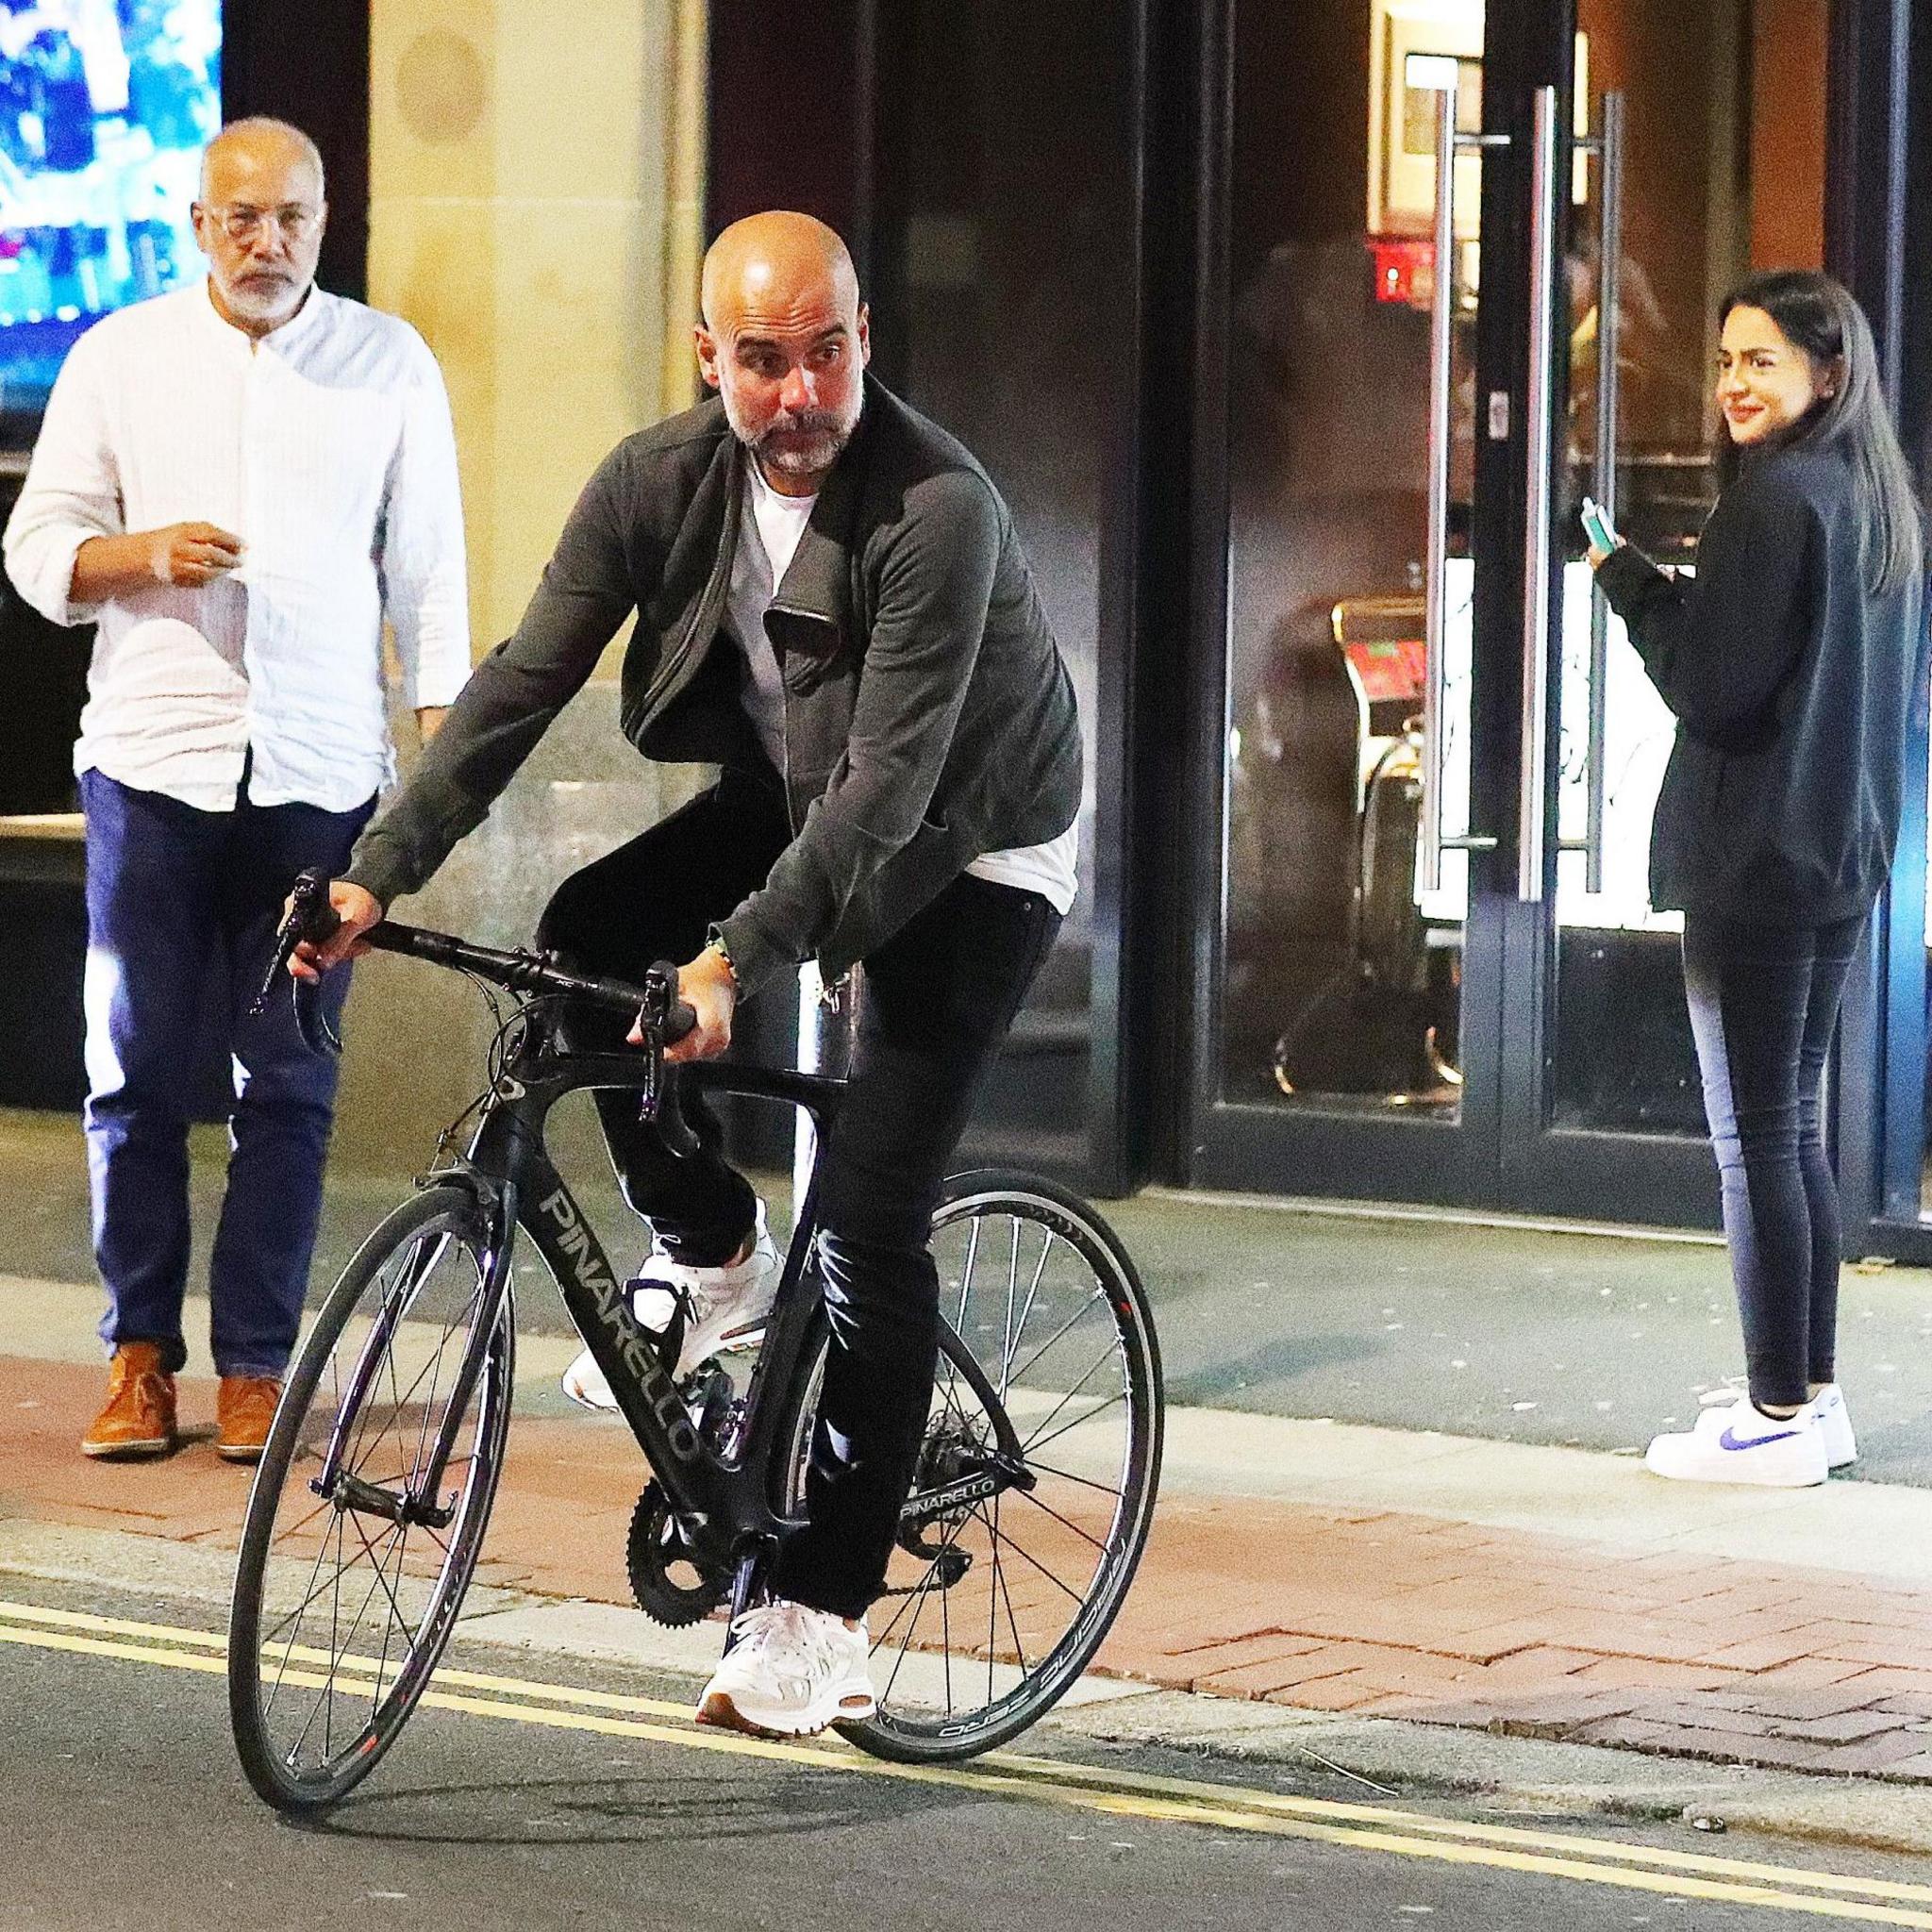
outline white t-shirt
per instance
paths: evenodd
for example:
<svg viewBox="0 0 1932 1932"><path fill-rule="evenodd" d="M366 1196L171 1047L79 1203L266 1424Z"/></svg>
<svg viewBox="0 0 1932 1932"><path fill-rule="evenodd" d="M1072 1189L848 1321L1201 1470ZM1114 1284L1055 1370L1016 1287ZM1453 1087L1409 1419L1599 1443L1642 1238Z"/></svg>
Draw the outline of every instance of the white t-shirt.
<svg viewBox="0 0 1932 1932"><path fill-rule="evenodd" d="M776 771L785 771L785 700L781 668L763 622L790 566L817 497L787 495L772 489L753 461L747 464L747 517L742 518L726 607L726 625L745 656L747 673L741 692L744 708ZM1063 916L1071 908L1077 893L1077 819L1060 836L1041 844L982 855L966 867L968 873L994 883L1041 893Z"/></svg>

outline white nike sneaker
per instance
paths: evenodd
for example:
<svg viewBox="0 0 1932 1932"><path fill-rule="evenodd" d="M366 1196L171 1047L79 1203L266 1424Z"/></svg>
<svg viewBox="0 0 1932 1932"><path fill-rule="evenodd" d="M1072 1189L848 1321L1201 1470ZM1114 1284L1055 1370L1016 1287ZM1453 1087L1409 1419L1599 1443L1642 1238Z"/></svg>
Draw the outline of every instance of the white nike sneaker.
<svg viewBox="0 0 1932 1932"><path fill-rule="evenodd" d="M1816 1421L1821 1432L1829 1468L1835 1470L1848 1467L1857 1459L1858 1451L1845 1399L1840 1385L1834 1382L1823 1386L1807 1406L1807 1412Z"/></svg>
<svg viewBox="0 0 1932 1932"><path fill-rule="evenodd" d="M695 1720L700 1724L760 1735L790 1737L816 1735L836 1721L867 1718L877 1709L868 1668L870 1643L863 1622L855 1631L835 1614L779 1599L743 1613L730 1627L737 1641L705 1688Z"/></svg>
<svg viewBox="0 0 1932 1932"><path fill-rule="evenodd" d="M1817 1422L1823 1437L1828 1467L1834 1471L1850 1466L1857 1459L1858 1451L1846 1403L1840 1386L1834 1382L1823 1386L1806 1406L1804 1412ZM1707 1391L1699 1399L1705 1407L1730 1406L1744 1400L1744 1391L1737 1386L1729 1385Z"/></svg>
<svg viewBox="0 0 1932 1932"><path fill-rule="evenodd" d="M634 1316L646 1330L662 1337L681 1311L686 1323L673 1379L680 1382L699 1366L719 1353L754 1348L760 1342L780 1278L781 1261L768 1229L765 1204L758 1202L752 1247L742 1260L711 1268L681 1263L657 1246L629 1283ZM587 1350L572 1360L561 1379L563 1392L582 1407L614 1412L617 1405L606 1378Z"/></svg>
<svg viewBox="0 0 1932 1932"><path fill-rule="evenodd" d="M1691 1431L1658 1436L1649 1443L1644 1465L1656 1474L1678 1480L1779 1487L1808 1487L1825 1482L1828 1469L1823 1431L1807 1407L1789 1419L1767 1417L1747 1399L1705 1407Z"/></svg>

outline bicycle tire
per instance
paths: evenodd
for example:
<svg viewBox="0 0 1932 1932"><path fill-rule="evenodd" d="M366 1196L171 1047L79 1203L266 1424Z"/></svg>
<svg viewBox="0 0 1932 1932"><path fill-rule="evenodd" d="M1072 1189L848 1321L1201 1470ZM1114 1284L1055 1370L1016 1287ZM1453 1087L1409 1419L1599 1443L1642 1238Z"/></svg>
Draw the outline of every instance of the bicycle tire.
<svg viewBox="0 0 1932 1932"><path fill-rule="evenodd" d="M1093 1207L1070 1191L1032 1174L987 1170L952 1178L933 1225L942 1300L941 1363L914 1497L938 1497L950 1474L990 1445L1022 1457L1037 1488L1010 1488L989 1505L967 1506L907 1535L905 1519L888 1584L924 1564L924 1574L893 1589L903 1607L888 1617L874 1605L873 1652L876 1713L837 1726L849 1740L878 1757L908 1763L961 1761L1009 1741L1047 1712L1092 1659L1125 1598L1147 1537L1158 1485L1163 1426L1159 1352L1150 1304L1130 1256ZM777 1464L782 1507L798 1514L828 1338L823 1326L801 1356ZM995 1250L1005 1222L1007 1305L990 1364L974 1277L987 1226ZM1047 1358L1077 1329L1102 1347L1091 1369L1063 1392L1053 1388L1064 1357ZM1074 1607L1062 1609L1056 1595L1024 1605L1007 1575L1003 1551L1025 1559L1024 1584L1045 1575ZM1109 1358L1119 1377L1119 1392L1066 1419L1066 1407ZM1044 1529L1060 1556L1020 1545L1008 1519L1029 1521L1029 1541ZM937 1595L940 1650L919 1642L922 1620ZM1027 1357L1023 1352L1051 1319L1062 1325ZM1048 1466L1038 1452L1083 1430ZM1099 1418L1118 1404L1124 1427L1103 1431ZM1049 1639L1029 1657L1028 1633L1045 1627ZM970 1259L947 1265L963 1234ZM1015 1307L1022 1273L1030 1288L1023 1309ZM901 1693L908 1658L920 1658ZM1119 1478L1103 1487L1109 1461Z"/></svg>
<svg viewBox="0 0 1932 1932"><path fill-rule="evenodd" d="M243 1772L259 1797L285 1813L313 1813L337 1803L376 1766L417 1705L446 1646L477 1559L501 1472L514 1372L514 1319L508 1282L489 1335L480 1337L491 1235L472 1191L448 1184L429 1188L394 1209L366 1240L329 1291L291 1371L254 1483L241 1543L230 1615L228 1674L231 1725ZM445 1468L458 1482L442 1538L433 1527L383 1514L418 1477L458 1391L468 1352L480 1345L483 1357L455 1424L457 1451ZM315 1486L334 1452L339 1464L327 1493ZM368 1620L380 1593L380 1656ZM349 1575L353 1613L343 1622L343 1575ZM418 1525L426 1538L411 1552L409 1536ZM333 1540L336 1571L325 1581ZM319 1716L323 1742L309 1742Z"/></svg>

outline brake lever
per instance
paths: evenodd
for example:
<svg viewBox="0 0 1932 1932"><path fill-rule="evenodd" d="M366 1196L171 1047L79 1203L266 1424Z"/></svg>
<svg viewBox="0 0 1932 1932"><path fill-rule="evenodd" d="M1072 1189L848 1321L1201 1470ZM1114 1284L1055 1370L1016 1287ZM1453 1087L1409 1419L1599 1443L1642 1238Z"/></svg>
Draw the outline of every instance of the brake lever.
<svg viewBox="0 0 1932 1932"><path fill-rule="evenodd" d="M678 978L675 967L660 960L648 968L642 983L646 997L637 1021L646 1058L640 1113L641 1121L653 1124L672 1155L685 1158L699 1152L701 1144L678 1103L675 1069L667 1067L663 1053L667 1038L682 1038L696 1022L691 1009L678 999Z"/></svg>
<svg viewBox="0 0 1932 1932"><path fill-rule="evenodd" d="M329 875L323 869L310 867L299 874L291 890L290 907L278 928L271 960L261 985L248 1009L248 1018L260 1018L300 943L326 941L341 923L328 899ZM308 1050L319 1057L339 1058L343 1042L320 1005L321 984L290 976L288 980L297 1031Z"/></svg>

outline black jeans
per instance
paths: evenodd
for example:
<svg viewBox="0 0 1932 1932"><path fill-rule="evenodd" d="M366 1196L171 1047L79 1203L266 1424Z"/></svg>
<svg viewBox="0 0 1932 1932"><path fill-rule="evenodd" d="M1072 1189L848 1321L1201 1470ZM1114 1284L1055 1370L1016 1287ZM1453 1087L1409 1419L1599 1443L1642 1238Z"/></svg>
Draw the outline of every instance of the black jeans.
<svg viewBox="0 0 1932 1932"><path fill-rule="evenodd" d="M1693 915L1686 915L1683 948L1687 997L1702 1073L1707 1114L1721 1179L1724 1223L1738 1295L1751 1396L1757 1404L1786 1407L1806 1401L1808 1383L1833 1380L1840 1237L1840 1202L1821 1133L1822 1076L1864 916L1817 927L1753 926Z"/></svg>
<svg viewBox="0 0 1932 1932"><path fill-rule="evenodd" d="M928 1250L932 1212L980 1084L1061 921L1042 896L963 874L864 962L866 989L846 1097L819 1157L820 1225L816 1253L832 1336L807 1485L808 1526L786 1544L772 1584L777 1594L851 1618L861 1615L880 1590L924 1432L938 1355L938 1279ZM568 879L544 914L539 939L582 969L633 978L655 958L688 959L704 945L706 928L758 886L789 837L777 791L731 775L644 835ZM738 1249L755 1222L754 1191L718 1153L716 1123L686 1106L702 1150L679 1158L637 1116L636 1100L609 1095L601 1116L628 1201L685 1260L716 1264ZM572 1029L580 1045L622 1034L623 1026L586 1019Z"/></svg>

